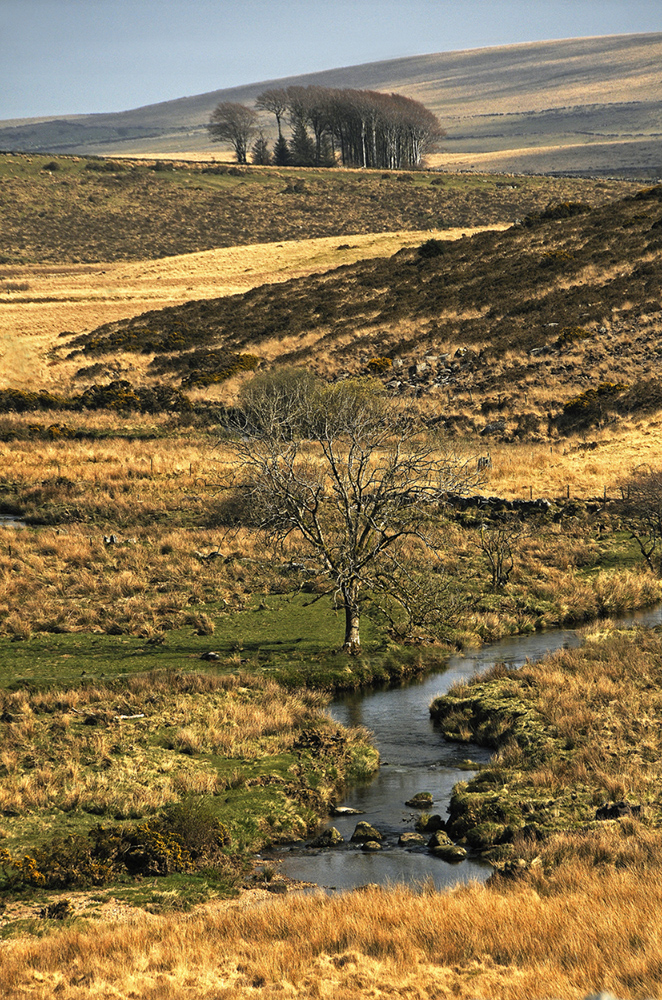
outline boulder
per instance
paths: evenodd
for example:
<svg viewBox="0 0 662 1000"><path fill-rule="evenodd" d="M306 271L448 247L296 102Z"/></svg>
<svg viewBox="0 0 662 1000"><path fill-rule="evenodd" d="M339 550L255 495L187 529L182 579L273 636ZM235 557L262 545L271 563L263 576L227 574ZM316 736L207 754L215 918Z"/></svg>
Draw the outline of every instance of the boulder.
<svg viewBox="0 0 662 1000"><path fill-rule="evenodd" d="M399 846L414 846L424 844L426 839L421 833L417 833L412 831L413 832L405 832L400 835L398 842Z"/></svg>
<svg viewBox="0 0 662 1000"><path fill-rule="evenodd" d="M330 815L335 816L343 816L358 815L362 814L362 811L351 807L343 806L339 806L337 807L332 807L330 810Z"/></svg>
<svg viewBox="0 0 662 1000"><path fill-rule="evenodd" d="M355 842L365 841L363 842L377 841L377 842L382 840L382 834L378 831L370 824L364 821L358 823L353 834L350 841Z"/></svg>
<svg viewBox="0 0 662 1000"><path fill-rule="evenodd" d="M374 840L366 840L362 845L362 850L368 852L375 852L381 850L381 845L378 841Z"/></svg>
<svg viewBox="0 0 662 1000"><path fill-rule="evenodd" d="M433 834L433 835L428 841L427 845L430 850L433 850L440 847L445 847L452 846L453 842L446 832L439 830Z"/></svg>
<svg viewBox="0 0 662 1000"><path fill-rule="evenodd" d="M344 838L334 826L321 832L311 843L311 847L329 848L344 843Z"/></svg>
<svg viewBox="0 0 662 1000"><path fill-rule="evenodd" d="M437 814L431 814L423 813L416 822L415 827L418 832L425 833L432 833L438 830L445 830L445 823L441 816Z"/></svg>
<svg viewBox="0 0 662 1000"><path fill-rule="evenodd" d="M428 849L434 856L450 863L455 863L463 860L467 857L467 853L466 849L454 843L447 834L442 831L437 831L428 842Z"/></svg>
<svg viewBox="0 0 662 1000"><path fill-rule="evenodd" d="M431 807L433 803L433 798L431 793L427 792L420 792L415 794L412 798L406 801L405 805L412 808L423 809Z"/></svg>

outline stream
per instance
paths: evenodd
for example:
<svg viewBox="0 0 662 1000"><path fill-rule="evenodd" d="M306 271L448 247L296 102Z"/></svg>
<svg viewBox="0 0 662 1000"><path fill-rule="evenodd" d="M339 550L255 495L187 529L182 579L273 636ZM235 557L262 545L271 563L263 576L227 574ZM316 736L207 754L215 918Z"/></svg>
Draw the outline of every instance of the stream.
<svg viewBox="0 0 662 1000"><path fill-rule="evenodd" d="M331 816L319 830L335 826L348 842L359 819L370 822L384 835L381 852L365 853L358 844L346 844L329 850L300 844L275 849L269 856L282 861L281 873L295 879L315 883L328 891L351 889L367 883L390 884L432 881L439 890L470 879L484 881L493 872L489 863L473 858L452 865L427 853L426 847L398 847L399 834L413 830L419 812L404 805L418 792L431 792L434 804L429 811L445 818L452 789L457 782L468 780L475 773L470 764L488 762L492 751L472 744L447 743L429 716L429 704L435 696L445 693L454 682L468 679L499 661L517 667L528 659L537 660L561 648L573 648L582 644L579 630L563 629L512 637L450 658L447 669L396 687L350 694L333 700L327 709L334 720L347 726L366 726L374 735L374 743L380 752L381 766L371 782L351 788L341 805L359 810L362 815ZM662 623L662 604L614 621L621 626L636 624L650 626Z"/></svg>

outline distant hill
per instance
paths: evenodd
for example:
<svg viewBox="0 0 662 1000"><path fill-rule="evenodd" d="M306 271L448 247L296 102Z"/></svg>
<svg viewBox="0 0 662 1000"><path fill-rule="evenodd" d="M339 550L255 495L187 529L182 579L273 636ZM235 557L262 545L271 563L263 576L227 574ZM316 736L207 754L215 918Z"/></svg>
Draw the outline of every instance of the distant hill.
<svg viewBox="0 0 662 1000"><path fill-rule="evenodd" d="M318 85L396 91L421 101L437 113L448 133L442 152L434 158L435 166L510 171L662 174L662 33L538 42L403 58L254 83L116 113L0 121L0 149L102 155L178 156L184 154L219 154L219 146L210 143L205 126L216 103L229 100L250 103L267 86Z"/></svg>

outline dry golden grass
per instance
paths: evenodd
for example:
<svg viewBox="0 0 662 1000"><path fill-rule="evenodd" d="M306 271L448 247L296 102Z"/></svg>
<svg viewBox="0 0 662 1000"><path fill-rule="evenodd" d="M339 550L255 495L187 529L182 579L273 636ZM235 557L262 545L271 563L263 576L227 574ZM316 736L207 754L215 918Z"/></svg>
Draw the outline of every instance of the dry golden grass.
<svg viewBox="0 0 662 1000"><path fill-rule="evenodd" d="M569 486L571 498L604 497L605 488L608 497L618 496L617 485L620 480L630 474L633 468L644 463L657 466L662 448L662 425L657 414L649 418L643 417L635 421L625 419L608 428L570 437L562 441L528 444L489 444L493 465L484 489L488 492L511 498L527 498L531 489L534 497L566 497ZM587 443L593 443L595 447L586 448Z"/></svg>
<svg viewBox="0 0 662 1000"><path fill-rule="evenodd" d="M321 895L249 900L209 905L188 916L152 917L140 913L122 924L74 925L41 938L7 940L0 948L0 987L8 1000L27 996L35 1000L99 998L161 1000L232 1000L245 997L315 997L324 1000L395 997L419 1000L432 996L492 1000L529 1000L546 997L575 1000L604 988L627 1000L659 995L662 955L658 914L662 903L659 837L625 830L612 836L592 835L576 857L566 858L557 871L546 875L544 863L519 882L488 887L469 885L447 893L399 888L388 891L376 889L330 898ZM562 856L570 845L565 843L554 848ZM611 867L617 856L622 865Z"/></svg>
<svg viewBox="0 0 662 1000"><path fill-rule="evenodd" d="M80 811L119 818L144 816L191 793L213 795L225 789L226 781L210 758L211 754L244 762L287 751L300 728L317 720L326 697L317 692L287 692L274 682L240 674L216 677L204 675L170 676L164 674L133 678L121 693L100 684L33 695L25 691L0 694L0 708L14 721L3 723L0 763L0 812L7 817L22 817L33 812ZM134 721L124 722L118 716L141 716ZM85 722L88 718L97 719L94 727Z"/></svg>
<svg viewBox="0 0 662 1000"><path fill-rule="evenodd" d="M233 247L138 262L115 262L98 264L30 265L11 267L12 284L30 286L19 291L0 291L0 388L67 387L79 363L53 363L48 355L62 331L80 334L106 323L138 315L149 310L179 305L192 299L213 298L241 293L263 284L280 282L324 271L367 258L391 255L403 247L415 246L428 238L455 239L483 228L506 229L506 224L489 227L356 235ZM141 374L149 359L132 356L129 364ZM278 344L278 354L284 349Z"/></svg>

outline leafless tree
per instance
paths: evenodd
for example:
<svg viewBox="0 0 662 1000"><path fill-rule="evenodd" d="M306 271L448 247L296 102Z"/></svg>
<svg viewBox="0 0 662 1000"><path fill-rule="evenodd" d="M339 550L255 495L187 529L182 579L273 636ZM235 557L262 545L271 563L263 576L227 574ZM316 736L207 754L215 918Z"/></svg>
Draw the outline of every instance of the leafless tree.
<svg viewBox="0 0 662 1000"><path fill-rule="evenodd" d="M253 109L236 102L220 102L212 113L210 121L207 127L213 141L230 143L235 151L237 162L243 164L247 163L247 152L250 141L256 129L257 115Z"/></svg>
<svg viewBox="0 0 662 1000"><path fill-rule="evenodd" d="M514 566L514 549L526 531L526 526L516 514L506 513L497 518L484 522L480 529L480 546L487 559L490 568L492 581L492 589L496 591L506 586Z"/></svg>
<svg viewBox="0 0 662 1000"><path fill-rule="evenodd" d="M282 128L281 124L288 110L288 99L287 90L283 88L275 88L264 91L258 96L255 103L255 109L266 111L273 114L276 118L279 139L282 138Z"/></svg>
<svg viewBox="0 0 662 1000"><path fill-rule="evenodd" d="M629 530L650 570L658 576L662 576L662 469L654 469L647 465L643 465L636 468L630 476L621 481L620 488L621 498L613 503L613 508L620 518L624 527Z"/></svg>
<svg viewBox="0 0 662 1000"><path fill-rule="evenodd" d="M405 412L385 396L379 382L357 378L328 385L306 371L286 370L254 377L241 394L242 419L233 427L238 472L228 502L278 546L292 540L315 557L345 613L344 652L360 653L360 614L366 599L380 600L393 611L397 603L410 624L440 624L442 606L432 606L445 588L424 584L433 566L438 582L442 579L443 532L440 525L440 504L447 492L462 493L477 483L476 460L463 457L431 437L413 413Z"/></svg>

